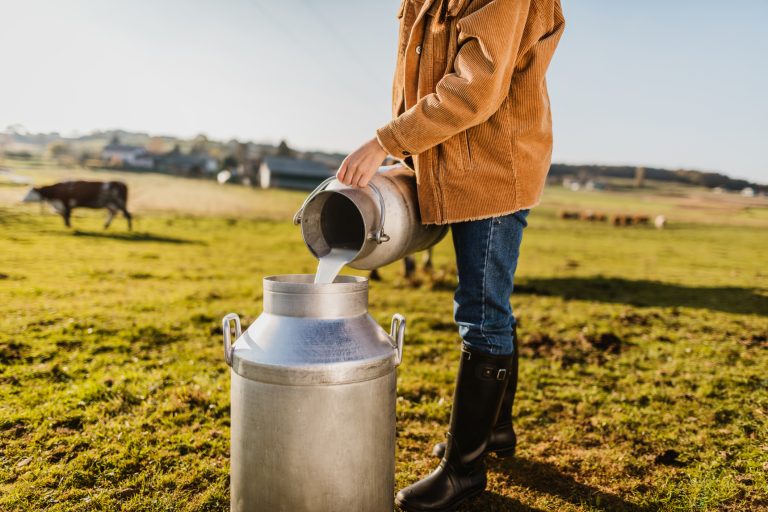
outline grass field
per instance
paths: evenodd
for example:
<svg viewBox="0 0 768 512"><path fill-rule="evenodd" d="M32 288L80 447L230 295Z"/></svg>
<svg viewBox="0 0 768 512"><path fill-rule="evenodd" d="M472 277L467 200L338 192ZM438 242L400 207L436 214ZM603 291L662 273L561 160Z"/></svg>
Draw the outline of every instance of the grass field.
<svg viewBox="0 0 768 512"><path fill-rule="evenodd" d="M462 510L493 511L543 511L768 510L768 217L766 208L707 196L673 197L645 194L588 194L552 189L529 219L513 304L520 321L522 361L516 425L520 439L518 457L510 461L489 457L489 491ZM301 193L259 191L154 175L127 175L138 220L131 234L119 218L108 232L102 230L103 213L76 211L73 230L65 229L59 217L13 203L24 189L0 186L0 511L228 510L229 373L221 353L220 317L234 310L249 324L261 311L261 277L272 274L313 272L315 263L288 219L303 197ZM405 357L399 372L397 486L405 486L427 473L436 462L427 456L433 443L443 439L449 414L459 345L451 315L455 272L449 242L438 246L435 271L405 282L399 264L383 269L384 282L371 284L371 313L384 326L396 310L409 318ZM668 215L670 229L620 228L557 219L556 211L564 206ZM40 169L26 173L41 182L56 180L70 171Z"/></svg>

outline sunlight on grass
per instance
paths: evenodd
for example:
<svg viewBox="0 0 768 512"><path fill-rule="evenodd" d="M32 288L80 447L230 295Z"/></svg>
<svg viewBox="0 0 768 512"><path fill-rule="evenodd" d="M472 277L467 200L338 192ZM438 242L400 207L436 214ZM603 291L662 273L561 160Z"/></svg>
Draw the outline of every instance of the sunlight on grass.
<svg viewBox="0 0 768 512"><path fill-rule="evenodd" d="M261 280L264 275L313 272L316 264L289 220L303 193L252 191L166 176L127 176L135 192L136 230L129 234L118 218L108 232L101 229L103 213L77 210L71 231L53 214L40 215L37 207L0 206L0 510L223 510L228 508L229 373L221 352L220 318L234 310L249 324L261 311ZM765 510L768 506L768 273L765 269L765 227L682 223L662 232L649 228L621 228L557 219L554 201L530 216L513 304L520 321L522 367L516 414L520 456L510 461L489 457L489 491L462 510L654 511L659 510ZM399 372L397 483L399 488L421 477L436 464L428 455L432 444L443 439L450 410L459 343L451 317L455 269L448 240L436 249L434 273L420 273L414 283L404 279L399 263L383 269L383 283L371 283L371 314L384 326L395 310L406 314L409 324L404 361ZM159 195L171 182L189 192L174 196L167 208L181 208L185 214L161 212ZM207 197L204 205L190 206L198 193ZM644 210L645 204L625 202L623 207Z"/></svg>

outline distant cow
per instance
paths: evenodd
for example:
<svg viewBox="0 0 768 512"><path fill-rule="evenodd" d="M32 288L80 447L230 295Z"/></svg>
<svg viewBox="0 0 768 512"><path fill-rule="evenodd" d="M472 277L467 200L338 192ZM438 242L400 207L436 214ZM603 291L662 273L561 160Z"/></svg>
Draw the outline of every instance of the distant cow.
<svg viewBox="0 0 768 512"><path fill-rule="evenodd" d="M633 223L633 216L625 214L615 214L612 218L612 224L615 226L631 226Z"/></svg>
<svg viewBox="0 0 768 512"><path fill-rule="evenodd" d="M636 225L649 225L650 221L650 220L649 216L645 215L636 215L634 216L633 217L633 224Z"/></svg>
<svg viewBox="0 0 768 512"><path fill-rule="evenodd" d="M612 219L613 226L631 226L650 225L650 216L645 215L619 214L615 214Z"/></svg>
<svg viewBox="0 0 768 512"><path fill-rule="evenodd" d="M565 220L576 220L580 219L581 215L579 212L569 211L561 211L559 214L559 218Z"/></svg>
<svg viewBox="0 0 768 512"><path fill-rule="evenodd" d="M70 218L72 209L80 207L89 208L106 208L109 212L104 228L108 228L115 215L118 211L122 212L128 223L128 230L132 229L132 218L127 209L127 185L119 181L101 182L79 181L68 181L48 186L31 189L22 201L27 202L35 202L44 201L50 204L63 218L66 226L71 227Z"/></svg>
<svg viewBox="0 0 768 512"><path fill-rule="evenodd" d="M592 222L605 222L607 219L607 214L599 212L595 212L591 210L587 210L586 212L581 212L581 220Z"/></svg>

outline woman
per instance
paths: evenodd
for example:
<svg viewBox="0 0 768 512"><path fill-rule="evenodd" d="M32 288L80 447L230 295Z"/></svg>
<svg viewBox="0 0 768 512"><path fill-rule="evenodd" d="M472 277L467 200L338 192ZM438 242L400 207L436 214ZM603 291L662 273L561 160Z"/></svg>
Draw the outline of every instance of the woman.
<svg viewBox="0 0 768 512"><path fill-rule="evenodd" d="M517 355L514 317L509 303L527 212L538 203L551 161L552 129L545 74L565 26L559 0L404 0L399 10L400 26L398 56L393 89L393 119L370 140L345 159L336 176L347 185L365 187L388 153L416 171L420 213L424 224L451 224L459 281L454 300L454 315L463 344L447 441L433 450L443 458L437 469L424 479L397 493L396 504L408 511L446 511L486 489L484 454L492 450L500 455L513 455L516 441L511 414L517 382Z"/></svg>

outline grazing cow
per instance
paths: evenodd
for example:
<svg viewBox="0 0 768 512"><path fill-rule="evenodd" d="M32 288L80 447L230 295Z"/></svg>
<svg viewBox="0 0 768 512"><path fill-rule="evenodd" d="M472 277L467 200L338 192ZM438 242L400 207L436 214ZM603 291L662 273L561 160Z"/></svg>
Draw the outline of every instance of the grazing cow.
<svg viewBox="0 0 768 512"><path fill-rule="evenodd" d="M607 219L607 215L603 213L599 212L595 212L591 210L586 211L581 213L581 220L592 222L605 222Z"/></svg>
<svg viewBox="0 0 768 512"><path fill-rule="evenodd" d="M633 216L625 214L615 214L612 219L612 224L615 226L631 226L633 223Z"/></svg>
<svg viewBox="0 0 768 512"><path fill-rule="evenodd" d="M66 227L71 227L70 218L72 209L79 207L92 208L106 208L109 212L104 228L108 228L115 215L118 211L122 212L128 223L128 229L132 230L132 218L126 207L127 199L127 187L124 183L116 181L104 182L76 181L67 181L48 186L31 189L22 201L27 202L37 202L44 201L50 204L56 212L63 216Z"/></svg>

